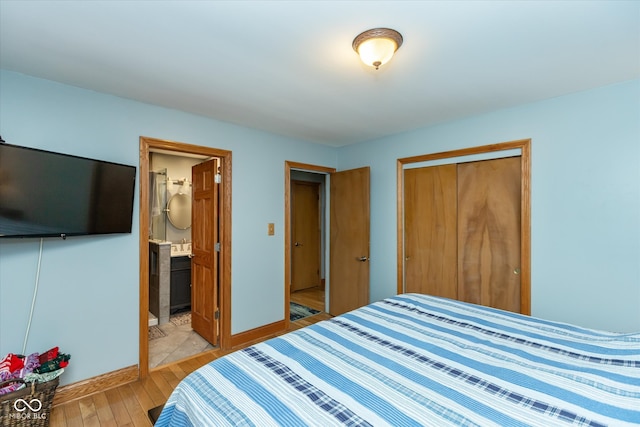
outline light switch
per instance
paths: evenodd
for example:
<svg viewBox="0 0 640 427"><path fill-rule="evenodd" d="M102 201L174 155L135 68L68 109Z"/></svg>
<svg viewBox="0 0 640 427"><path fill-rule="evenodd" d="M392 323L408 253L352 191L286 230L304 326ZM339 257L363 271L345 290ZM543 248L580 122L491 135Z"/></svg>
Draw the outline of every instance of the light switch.
<svg viewBox="0 0 640 427"><path fill-rule="evenodd" d="M274 223L268 223L268 235L273 236L275 233L275 227Z"/></svg>

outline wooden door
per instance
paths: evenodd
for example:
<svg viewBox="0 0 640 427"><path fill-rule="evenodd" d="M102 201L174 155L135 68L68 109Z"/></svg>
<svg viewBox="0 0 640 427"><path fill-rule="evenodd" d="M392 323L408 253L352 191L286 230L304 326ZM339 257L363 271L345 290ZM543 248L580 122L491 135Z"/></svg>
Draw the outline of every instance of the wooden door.
<svg viewBox="0 0 640 427"><path fill-rule="evenodd" d="M334 315L339 315L369 303L369 240L370 208L369 198L370 190L370 171L368 166L356 169L331 173L330 178L330 255L329 312Z"/></svg>
<svg viewBox="0 0 640 427"><path fill-rule="evenodd" d="M457 225L456 164L408 169L404 170L404 228L405 232L404 252L405 292L415 292L456 299L457 295Z"/></svg>
<svg viewBox="0 0 640 427"><path fill-rule="evenodd" d="M321 249L320 236L321 229L320 220L319 190L320 186L318 182L292 181L291 204L292 231L291 236L292 259L290 292L320 286L320 253Z"/></svg>
<svg viewBox="0 0 640 427"><path fill-rule="evenodd" d="M520 157L505 158L458 164L458 299L465 301L517 312L520 312L521 304L520 300L521 220L521 174Z"/></svg>
<svg viewBox="0 0 640 427"><path fill-rule="evenodd" d="M218 184L214 181L217 173L217 158L197 165L192 168L193 195L192 220L192 254L191 285L192 329L213 345L218 345L218 253L216 245L219 241L218 232Z"/></svg>

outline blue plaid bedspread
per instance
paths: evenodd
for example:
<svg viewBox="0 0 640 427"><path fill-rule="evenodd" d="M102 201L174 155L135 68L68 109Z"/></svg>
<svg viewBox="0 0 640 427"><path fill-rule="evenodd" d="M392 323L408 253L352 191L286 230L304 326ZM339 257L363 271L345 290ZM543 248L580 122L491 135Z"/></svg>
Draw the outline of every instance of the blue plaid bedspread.
<svg viewBox="0 0 640 427"><path fill-rule="evenodd" d="M597 426L640 425L640 334L619 334L593 330L450 300L415 294L402 294L233 353L203 366L184 379L169 398L156 426L419 426Z"/></svg>

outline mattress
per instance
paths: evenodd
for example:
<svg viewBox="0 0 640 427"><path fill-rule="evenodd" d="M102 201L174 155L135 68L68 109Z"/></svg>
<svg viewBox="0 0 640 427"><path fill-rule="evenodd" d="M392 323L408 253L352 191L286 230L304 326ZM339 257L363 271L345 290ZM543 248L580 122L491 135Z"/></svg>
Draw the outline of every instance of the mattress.
<svg viewBox="0 0 640 427"><path fill-rule="evenodd" d="M623 334L592 330L457 301L416 294L401 294L230 354L199 368L184 379L170 396L155 426L440 426L610 426L640 425L640 334Z"/></svg>

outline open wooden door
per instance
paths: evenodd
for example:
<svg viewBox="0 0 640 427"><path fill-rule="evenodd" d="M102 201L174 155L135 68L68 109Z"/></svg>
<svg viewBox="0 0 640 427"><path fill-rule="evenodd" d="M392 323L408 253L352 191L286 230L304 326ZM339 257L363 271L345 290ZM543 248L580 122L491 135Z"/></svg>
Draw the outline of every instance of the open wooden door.
<svg viewBox="0 0 640 427"><path fill-rule="evenodd" d="M191 291L192 329L215 346L218 342L218 257L219 253L218 220L218 183L216 183L217 165L217 158L197 165L192 168L193 194L192 219L192 248Z"/></svg>
<svg viewBox="0 0 640 427"><path fill-rule="evenodd" d="M292 181L291 190L291 219L292 223L291 242L291 292L319 286L320 282L320 252L321 248L320 233L321 229L320 220L319 190L320 186L319 182Z"/></svg>
<svg viewBox="0 0 640 427"><path fill-rule="evenodd" d="M370 221L370 171L369 166L357 169L335 172L330 175L330 303L329 312L334 315L339 315L369 303L369 243Z"/></svg>

